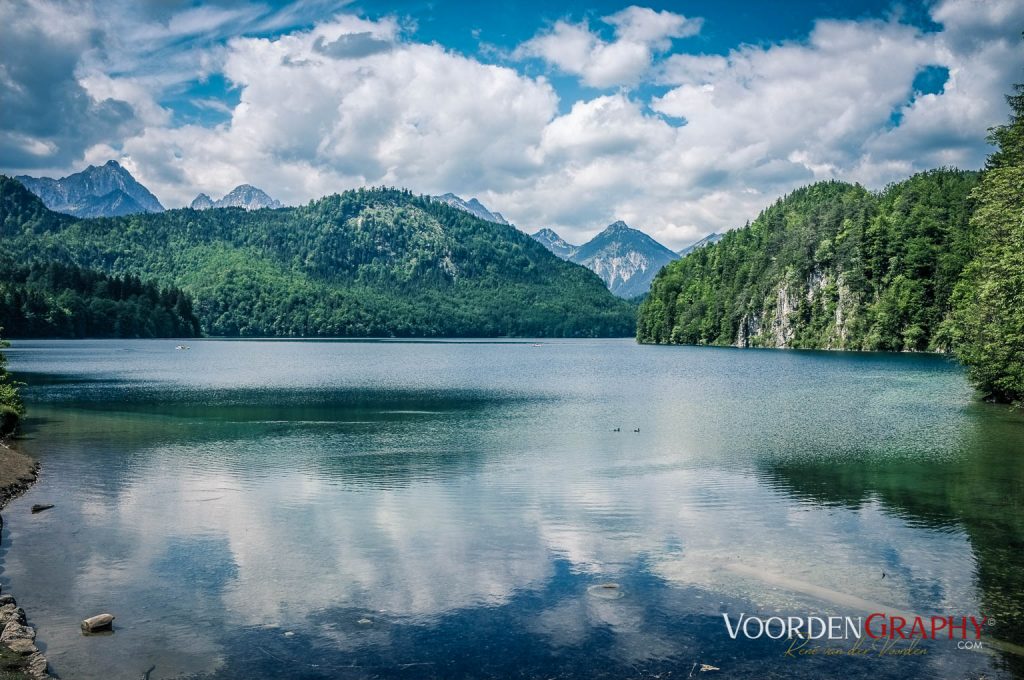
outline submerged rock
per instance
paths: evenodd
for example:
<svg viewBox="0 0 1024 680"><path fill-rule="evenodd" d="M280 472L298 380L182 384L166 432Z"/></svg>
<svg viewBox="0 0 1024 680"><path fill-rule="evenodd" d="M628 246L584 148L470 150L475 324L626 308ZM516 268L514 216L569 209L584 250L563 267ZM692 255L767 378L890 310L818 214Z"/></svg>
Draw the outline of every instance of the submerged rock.
<svg viewBox="0 0 1024 680"><path fill-rule="evenodd" d="M54 504L35 504L31 507L31 511L33 514L41 512L51 508L55 507Z"/></svg>
<svg viewBox="0 0 1024 680"><path fill-rule="evenodd" d="M81 622L81 627L82 631L88 633L110 630L112 629L112 624L115 618L114 615L107 613L96 615L86 619Z"/></svg>
<svg viewBox="0 0 1024 680"><path fill-rule="evenodd" d="M610 582L609 583L597 584L587 587L587 593L594 597L611 600L620 598L624 595L618 583Z"/></svg>

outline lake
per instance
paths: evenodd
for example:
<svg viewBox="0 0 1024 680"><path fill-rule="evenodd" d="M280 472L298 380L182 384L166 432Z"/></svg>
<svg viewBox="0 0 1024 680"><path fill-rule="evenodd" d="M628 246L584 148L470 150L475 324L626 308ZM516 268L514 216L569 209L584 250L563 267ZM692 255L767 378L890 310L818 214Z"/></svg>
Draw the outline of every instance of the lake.
<svg viewBox="0 0 1024 680"><path fill-rule="evenodd" d="M4 511L1 584L26 609L52 667L65 679L165 678L805 678L1024 677L1024 415L977 402L960 366L941 356L640 346L629 340L378 342L237 341L197 340L184 352L172 341L18 341L9 352L12 368L25 382L30 415L20 447L42 462L40 481ZM961 649L949 639L927 640L906 654L851 654L852 640L826 644L846 653L789 655L790 640L730 638L723 616L865 616L879 606L924 615L988 617L982 649ZM117 616L114 634L83 637L78 621L107 610ZM55 503L52 510L30 515L33 503Z"/></svg>

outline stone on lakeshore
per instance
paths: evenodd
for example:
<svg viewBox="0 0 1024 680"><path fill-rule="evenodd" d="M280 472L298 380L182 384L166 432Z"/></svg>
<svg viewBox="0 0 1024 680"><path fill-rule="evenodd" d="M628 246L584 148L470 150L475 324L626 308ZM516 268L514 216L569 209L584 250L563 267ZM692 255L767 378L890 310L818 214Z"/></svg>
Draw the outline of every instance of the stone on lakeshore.
<svg viewBox="0 0 1024 680"><path fill-rule="evenodd" d="M43 678L47 677L48 664L46 659L41 652L37 651L29 656L26 662L26 670L30 676L38 678Z"/></svg>
<svg viewBox="0 0 1024 680"><path fill-rule="evenodd" d="M23 639L32 640L35 638L35 630L31 627L14 621L7 623L0 635L0 642L9 643L15 640Z"/></svg>
<svg viewBox="0 0 1024 680"><path fill-rule="evenodd" d="M31 512L34 514L55 507L53 504L34 504L31 508Z"/></svg>
<svg viewBox="0 0 1024 680"><path fill-rule="evenodd" d="M9 594L0 595L0 606L10 604L16 604L16 600L13 596Z"/></svg>
<svg viewBox="0 0 1024 680"><path fill-rule="evenodd" d="M116 617L108 613L103 613L86 619L81 622L81 627L84 632L88 633L112 629L112 623Z"/></svg>
<svg viewBox="0 0 1024 680"><path fill-rule="evenodd" d="M24 625L27 621L26 615L23 609L13 604L5 604L0 607L0 626L6 626L7 623L14 621Z"/></svg>
<svg viewBox="0 0 1024 680"><path fill-rule="evenodd" d="M18 654L25 656L39 652L38 648L34 644L33 640L29 639L19 638L6 643L9 649Z"/></svg>

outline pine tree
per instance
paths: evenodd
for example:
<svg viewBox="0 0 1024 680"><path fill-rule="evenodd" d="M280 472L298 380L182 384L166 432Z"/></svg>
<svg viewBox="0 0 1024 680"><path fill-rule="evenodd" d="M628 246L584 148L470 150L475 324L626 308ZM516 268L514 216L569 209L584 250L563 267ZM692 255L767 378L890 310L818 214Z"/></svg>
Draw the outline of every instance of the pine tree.
<svg viewBox="0 0 1024 680"><path fill-rule="evenodd" d="M998 148L988 160L981 182L972 194L977 205L971 222L979 238L979 253L965 271L955 291L954 340L958 357L968 368L971 379L987 398L997 401L1019 403L1024 401L1024 86L1016 85L1015 94L1007 97L1011 110L1010 122L992 130L988 140Z"/></svg>
<svg viewBox="0 0 1024 680"><path fill-rule="evenodd" d="M11 434L16 428L25 411L18 389L19 384L12 379L7 369L7 360L5 355L0 351L0 437ZM0 350L10 345L0 338Z"/></svg>

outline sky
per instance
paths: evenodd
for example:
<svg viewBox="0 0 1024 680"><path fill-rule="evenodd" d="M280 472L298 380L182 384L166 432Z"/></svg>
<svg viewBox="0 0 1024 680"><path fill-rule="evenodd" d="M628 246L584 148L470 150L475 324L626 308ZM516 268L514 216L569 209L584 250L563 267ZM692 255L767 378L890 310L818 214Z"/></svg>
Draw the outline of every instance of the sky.
<svg viewBox="0 0 1024 680"><path fill-rule="evenodd" d="M115 158L171 208L186 205L201 191L218 198L240 183L255 184L288 205L361 186L401 186L426 195L449 192L478 199L529 233L546 226L578 244L620 218L673 248L743 224L788 191L818 180L841 179L877 189L922 170L943 166L979 169L989 151L985 131L1009 116L1004 95L1024 79L1024 0L709 2L464 2L441 0L255 2L162 0L5 0L0 6L0 173L60 177Z"/></svg>

